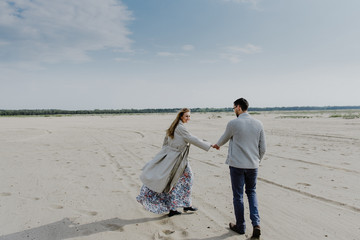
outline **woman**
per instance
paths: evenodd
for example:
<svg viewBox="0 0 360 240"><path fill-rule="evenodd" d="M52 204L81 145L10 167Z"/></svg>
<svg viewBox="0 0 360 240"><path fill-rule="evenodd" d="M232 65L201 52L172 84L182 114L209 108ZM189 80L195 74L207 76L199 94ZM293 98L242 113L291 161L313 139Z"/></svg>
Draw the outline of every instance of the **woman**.
<svg viewBox="0 0 360 240"><path fill-rule="evenodd" d="M183 207L184 211L197 211L197 208L191 206L191 191L193 180L193 175L187 158L189 151L190 143L204 150L208 151L212 145L208 142L199 139L188 132L184 126L190 119L190 110L186 108L182 108L167 131L161 151L150 161L144 167L140 178L144 185L142 187L139 196L135 199L149 211L157 214L168 213L168 217L181 214L176 208Z"/></svg>

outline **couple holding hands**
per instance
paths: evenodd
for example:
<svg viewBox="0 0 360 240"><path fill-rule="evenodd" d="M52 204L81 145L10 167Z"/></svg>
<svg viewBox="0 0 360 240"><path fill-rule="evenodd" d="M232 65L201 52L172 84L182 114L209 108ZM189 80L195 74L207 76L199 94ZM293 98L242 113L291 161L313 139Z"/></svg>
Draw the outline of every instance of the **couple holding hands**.
<svg viewBox="0 0 360 240"><path fill-rule="evenodd" d="M148 211L159 214L168 213L169 217L181 214L176 208L183 207L184 212L199 210L191 204L191 192L193 180L193 175L187 158L188 156L190 143L202 149L207 151L212 147L219 150L221 146L230 141L226 162L229 166L233 196L233 201L236 223L229 223L229 228L234 231L240 234L245 234L245 223L243 198L244 186L249 203L250 213L250 217L253 227L253 233L252 238L259 238L261 233L260 228L260 219L256 191L256 183L259 164L264 155L266 150L264 129L261 122L251 117L247 111L249 105L246 99L240 98L234 102L233 109L237 117L228 123L225 131L216 144L212 144L200 139L188 132L184 125L190 120L190 110L186 108L181 109L176 118L167 130L161 151L150 161L143 168L140 178L143 184L139 195L136 199Z"/></svg>

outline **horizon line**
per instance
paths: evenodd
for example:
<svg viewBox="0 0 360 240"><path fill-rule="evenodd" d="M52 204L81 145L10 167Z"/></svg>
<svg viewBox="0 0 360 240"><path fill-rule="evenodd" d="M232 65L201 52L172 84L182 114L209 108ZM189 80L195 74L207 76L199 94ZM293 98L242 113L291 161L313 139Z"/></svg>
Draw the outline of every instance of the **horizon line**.
<svg viewBox="0 0 360 240"><path fill-rule="evenodd" d="M136 111L151 110L170 110L181 109L181 107L164 107L162 108L116 108L118 109L112 108L105 108L101 109L97 108L91 109L76 109L72 110L68 109L50 108L29 108L9 109L1 109L0 107L0 111L50 111L48 110L55 111L111 111L132 110ZM329 105L327 106L284 106L278 107L280 106L272 107L253 107L249 106L248 110L253 109L288 109L306 109L310 108L315 109L360 109L360 105ZM200 109L216 110L225 109L231 109L231 107L192 107L191 109L199 110Z"/></svg>

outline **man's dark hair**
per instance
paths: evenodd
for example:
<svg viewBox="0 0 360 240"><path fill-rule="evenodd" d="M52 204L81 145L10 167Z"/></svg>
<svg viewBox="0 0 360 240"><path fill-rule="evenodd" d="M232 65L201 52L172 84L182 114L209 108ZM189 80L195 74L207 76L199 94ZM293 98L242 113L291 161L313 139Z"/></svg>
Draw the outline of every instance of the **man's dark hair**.
<svg viewBox="0 0 360 240"><path fill-rule="evenodd" d="M243 98L241 98L237 99L234 103L234 106L236 106L240 105L241 109L243 110L241 111L247 111L249 104L247 100Z"/></svg>

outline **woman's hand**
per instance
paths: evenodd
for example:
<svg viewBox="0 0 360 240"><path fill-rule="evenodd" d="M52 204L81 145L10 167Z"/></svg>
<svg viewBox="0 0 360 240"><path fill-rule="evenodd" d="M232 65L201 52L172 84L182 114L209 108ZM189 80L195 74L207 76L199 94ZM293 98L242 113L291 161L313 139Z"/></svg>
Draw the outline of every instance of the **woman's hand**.
<svg viewBox="0 0 360 240"><path fill-rule="evenodd" d="M211 147L216 149L219 150L221 148L216 144L212 145L211 146Z"/></svg>

